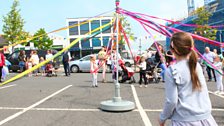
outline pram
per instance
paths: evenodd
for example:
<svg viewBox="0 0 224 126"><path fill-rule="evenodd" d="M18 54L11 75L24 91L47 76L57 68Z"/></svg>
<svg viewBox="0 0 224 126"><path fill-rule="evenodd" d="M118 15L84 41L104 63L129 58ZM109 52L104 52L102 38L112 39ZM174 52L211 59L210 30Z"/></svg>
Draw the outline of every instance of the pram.
<svg viewBox="0 0 224 126"><path fill-rule="evenodd" d="M50 63L49 62L46 66L45 70L47 78L48 77L57 76L56 72L52 64Z"/></svg>
<svg viewBox="0 0 224 126"><path fill-rule="evenodd" d="M154 58L153 57L148 59L147 60L147 64L146 75L148 82L152 82L159 83L161 79L162 78L160 74L161 74L162 70L161 68L158 68L158 65L161 63L156 63Z"/></svg>
<svg viewBox="0 0 224 126"><path fill-rule="evenodd" d="M132 68L128 67L126 67L124 61L120 60L119 59L119 64L122 70L121 72L120 70L119 76L120 80L119 78L119 83L126 83L124 82L129 81L129 84L135 83L134 72L134 70Z"/></svg>

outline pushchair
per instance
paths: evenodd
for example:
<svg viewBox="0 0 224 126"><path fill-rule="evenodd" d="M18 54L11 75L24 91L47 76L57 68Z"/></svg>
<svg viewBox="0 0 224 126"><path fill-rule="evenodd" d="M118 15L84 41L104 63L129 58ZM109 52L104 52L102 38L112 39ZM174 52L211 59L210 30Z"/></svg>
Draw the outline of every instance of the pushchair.
<svg viewBox="0 0 224 126"><path fill-rule="evenodd" d="M126 83L124 82L129 81L129 84L135 83L134 72L134 70L132 68L128 67L126 67L124 61L123 60L119 60L119 64L121 68L121 72L120 70L119 75L120 80L119 78L119 83Z"/></svg>
<svg viewBox="0 0 224 126"><path fill-rule="evenodd" d="M148 59L147 60L147 64L146 75L148 82L152 82L159 83L162 77L161 76L162 69L157 67L159 66L158 65L161 63L156 63L154 58L152 57Z"/></svg>
<svg viewBox="0 0 224 126"><path fill-rule="evenodd" d="M47 78L48 77L57 76L57 75L53 66L51 63L48 63L46 66L45 70Z"/></svg>

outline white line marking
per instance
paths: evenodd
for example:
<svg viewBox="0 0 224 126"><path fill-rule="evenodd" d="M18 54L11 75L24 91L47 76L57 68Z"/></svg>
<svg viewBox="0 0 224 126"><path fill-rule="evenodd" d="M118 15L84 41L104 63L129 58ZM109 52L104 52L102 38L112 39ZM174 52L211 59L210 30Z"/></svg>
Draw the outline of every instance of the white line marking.
<svg viewBox="0 0 224 126"><path fill-rule="evenodd" d="M31 110L42 111L85 111L89 112L87 111L95 112L102 111L98 109L75 109L61 108L34 108Z"/></svg>
<svg viewBox="0 0 224 126"><path fill-rule="evenodd" d="M71 87L73 85L69 85L61 89L47 97L43 99L28 107L23 109L23 110L20 111L11 116L8 117L0 122L0 125L2 125L7 122L21 115L31 109L39 105L47 100L52 97L58 94L67 89Z"/></svg>
<svg viewBox="0 0 224 126"><path fill-rule="evenodd" d="M209 93L215 95L219 97L224 98L224 96L222 95L217 94L211 91L208 91Z"/></svg>
<svg viewBox="0 0 224 126"><path fill-rule="evenodd" d="M145 125L146 126L152 126L152 125L148 117L141 104L137 95L137 93L134 86L132 84L131 86L133 94L136 104L136 105L138 109L142 119Z"/></svg>
<svg viewBox="0 0 224 126"><path fill-rule="evenodd" d="M11 87L16 86L16 84L12 85L11 85L0 87L0 89L3 89Z"/></svg>

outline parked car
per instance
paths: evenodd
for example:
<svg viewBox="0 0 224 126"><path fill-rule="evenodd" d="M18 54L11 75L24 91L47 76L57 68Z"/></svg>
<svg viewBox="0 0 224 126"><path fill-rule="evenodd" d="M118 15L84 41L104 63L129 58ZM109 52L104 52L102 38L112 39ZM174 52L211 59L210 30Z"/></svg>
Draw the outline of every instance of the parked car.
<svg viewBox="0 0 224 126"><path fill-rule="evenodd" d="M72 73L85 72L90 72L90 56L92 55L88 55L82 58L77 60L73 60L69 62L70 70ZM130 67L133 63L134 65L134 60L130 59L123 59L125 63L125 65ZM111 72L110 66L107 67L107 72ZM96 60L97 64L99 61L98 57ZM101 72L102 72L102 69L98 70ZM97 55L96 56L97 58Z"/></svg>

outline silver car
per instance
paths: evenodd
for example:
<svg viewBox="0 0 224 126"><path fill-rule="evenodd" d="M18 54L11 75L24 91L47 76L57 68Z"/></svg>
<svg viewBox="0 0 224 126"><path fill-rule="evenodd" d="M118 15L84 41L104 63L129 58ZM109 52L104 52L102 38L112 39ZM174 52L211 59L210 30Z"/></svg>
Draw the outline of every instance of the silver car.
<svg viewBox="0 0 224 126"><path fill-rule="evenodd" d="M78 60L74 60L69 62L70 70L72 73L85 72L90 72L90 56L92 55L88 55ZM128 59L123 59L125 63L126 66L130 66L135 63L133 62L135 61ZM108 65L107 70L107 72L111 72L110 65ZM98 57L96 60L97 64L99 62ZM102 72L102 69L100 69L99 72ZM97 58L97 55L96 56Z"/></svg>

